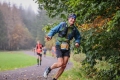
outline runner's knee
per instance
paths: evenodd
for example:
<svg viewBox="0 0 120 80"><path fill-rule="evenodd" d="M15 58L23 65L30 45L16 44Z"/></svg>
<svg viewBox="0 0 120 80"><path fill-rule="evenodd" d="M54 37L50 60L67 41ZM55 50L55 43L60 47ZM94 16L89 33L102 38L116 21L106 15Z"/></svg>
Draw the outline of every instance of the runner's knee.
<svg viewBox="0 0 120 80"><path fill-rule="evenodd" d="M59 62L58 64L58 68L59 67L63 66L63 62Z"/></svg>
<svg viewBox="0 0 120 80"><path fill-rule="evenodd" d="M65 64L61 66L63 67L61 68L66 68L66 64Z"/></svg>

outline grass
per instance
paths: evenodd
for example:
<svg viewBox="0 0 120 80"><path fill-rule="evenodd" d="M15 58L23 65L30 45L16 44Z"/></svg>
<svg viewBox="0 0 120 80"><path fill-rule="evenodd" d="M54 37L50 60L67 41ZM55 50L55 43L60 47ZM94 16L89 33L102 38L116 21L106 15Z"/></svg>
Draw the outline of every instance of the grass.
<svg viewBox="0 0 120 80"><path fill-rule="evenodd" d="M69 70L64 72L60 78L60 79L57 80L81 80L80 77L80 73L78 71L77 72L75 68L73 68Z"/></svg>
<svg viewBox="0 0 120 80"><path fill-rule="evenodd" d="M79 62L75 62L77 61L73 60L73 55L72 54L70 60L73 64L73 67L70 69L64 72L63 73L59 79L57 80L92 80L90 79L86 79L85 75L84 74L85 72L80 70L80 69L82 66L80 62L83 60L84 57L85 59L85 56L83 54L81 55L80 56L79 55L75 56L74 59L78 59L76 58L79 56L79 58L81 58L78 60L82 60Z"/></svg>
<svg viewBox="0 0 120 80"><path fill-rule="evenodd" d="M21 51L12 51L8 52L4 51L6 52L0 52L0 71L9 70L11 70L24 67L30 66L36 64L36 58L32 56L25 54Z"/></svg>
<svg viewBox="0 0 120 80"><path fill-rule="evenodd" d="M64 72L63 73L59 79L57 80L81 80L80 77L81 79L81 75L78 69L78 68L75 67L79 65L74 61L73 60L71 57L70 60L73 64L73 67L70 69Z"/></svg>

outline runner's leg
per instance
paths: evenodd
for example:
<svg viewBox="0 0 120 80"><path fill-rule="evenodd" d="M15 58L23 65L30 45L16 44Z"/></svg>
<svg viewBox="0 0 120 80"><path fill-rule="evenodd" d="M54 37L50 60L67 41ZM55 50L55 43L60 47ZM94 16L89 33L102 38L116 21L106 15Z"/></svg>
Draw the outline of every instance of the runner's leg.
<svg viewBox="0 0 120 80"><path fill-rule="evenodd" d="M45 53L45 58L46 56L46 51Z"/></svg>
<svg viewBox="0 0 120 80"><path fill-rule="evenodd" d="M65 56L63 59L63 64L61 68L60 68L55 76L55 79L58 79L64 71L66 67L67 63L69 59L69 57Z"/></svg>
<svg viewBox="0 0 120 80"><path fill-rule="evenodd" d="M40 66L41 64L42 58L42 54L40 54L39 58L40 56Z"/></svg>
<svg viewBox="0 0 120 80"><path fill-rule="evenodd" d="M44 53L44 58L45 56L45 51Z"/></svg>
<svg viewBox="0 0 120 80"><path fill-rule="evenodd" d="M63 63L63 60L62 53L59 45L58 48L56 45L57 49L57 56L58 58L56 63L55 63L51 66L46 69L43 76L44 76L46 79L51 70L57 68L62 67Z"/></svg>
<svg viewBox="0 0 120 80"><path fill-rule="evenodd" d="M48 67L45 71L43 75L46 79L51 70L62 66L63 64L63 58L61 56L59 59L58 57L58 62L54 63L51 67Z"/></svg>
<svg viewBox="0 0 120 80"><path fill-rule="evenodd" d="M37 53L37 64L39 67L39 55Z"/></svg>
<svg viewBox="0 0 120 80"><path fill-rule="evenodd" d="M63 58L61 57L57 59L59 60L50 67L52 69L53 69L61 67L63 64Z"/></svg>

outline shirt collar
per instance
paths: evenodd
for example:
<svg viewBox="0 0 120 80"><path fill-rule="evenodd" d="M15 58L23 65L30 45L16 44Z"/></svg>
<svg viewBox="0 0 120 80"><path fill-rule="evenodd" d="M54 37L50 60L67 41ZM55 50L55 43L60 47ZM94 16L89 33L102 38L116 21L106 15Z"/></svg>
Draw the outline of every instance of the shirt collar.
<svg viewBox="0 0 120 80"><path fill-rule="evenodd" d="M67 22L68 27L74 27L74 24L70 26L71 25Z"/></svg>

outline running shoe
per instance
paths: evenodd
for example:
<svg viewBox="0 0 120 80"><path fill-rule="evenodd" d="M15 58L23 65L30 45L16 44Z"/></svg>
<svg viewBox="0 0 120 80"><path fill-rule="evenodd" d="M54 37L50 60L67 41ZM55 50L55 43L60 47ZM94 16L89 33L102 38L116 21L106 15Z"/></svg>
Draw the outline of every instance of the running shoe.
<svg viewBox="0 0 120 80"><path fill-rule="evenodd" d="M45 71L43 75L45 79L46 77L47 79L49 72L50 74L51 70L49 66Z"/></svg>

